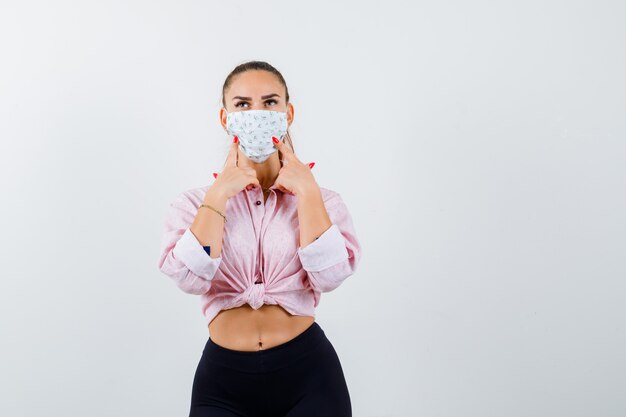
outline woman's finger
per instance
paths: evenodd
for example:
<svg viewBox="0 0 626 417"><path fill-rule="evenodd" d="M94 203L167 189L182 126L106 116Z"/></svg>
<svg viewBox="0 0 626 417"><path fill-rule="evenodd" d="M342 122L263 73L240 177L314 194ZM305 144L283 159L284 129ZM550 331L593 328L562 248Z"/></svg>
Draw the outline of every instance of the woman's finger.
<svg viewBox="0 0 626 417"><path fill-rule="evenodd" d="M246 156L242 154L242 156L238 158L237 166L241 168L254 170L251 165L248 158L244 157Z"/></svg>
<svg viewBox="0 0 626 417"><path fill-rule="evenodd" d="M237 154L238 142L238 138L239 137L235 136L225 162L224 167L228 167L237 166Z"/></svg>
<svg viewBox="0 0 626 417"><path fill-rule="evenodd" d="M285 145L283 141L278 140L276 137L272 136L272 139L274 143L277 148L281 152L285 159L289 161L290 160L295 159L295 156L290 147Z"/></svg>

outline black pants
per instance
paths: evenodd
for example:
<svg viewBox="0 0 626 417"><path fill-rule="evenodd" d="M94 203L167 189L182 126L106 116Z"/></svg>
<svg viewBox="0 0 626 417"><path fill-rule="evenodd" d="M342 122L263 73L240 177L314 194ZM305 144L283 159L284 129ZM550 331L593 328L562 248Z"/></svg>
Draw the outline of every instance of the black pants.
<svg viewBox="0 0 626 417"><path fill-rule="evenodd" d="M190 417L351 417L351 405L349 393L341 364L334 348L319 325L314 321L305 331L283 344L258 351L244 351L232 350L218 345L209 337L204 349L194 377L191 400Z"/></svg>

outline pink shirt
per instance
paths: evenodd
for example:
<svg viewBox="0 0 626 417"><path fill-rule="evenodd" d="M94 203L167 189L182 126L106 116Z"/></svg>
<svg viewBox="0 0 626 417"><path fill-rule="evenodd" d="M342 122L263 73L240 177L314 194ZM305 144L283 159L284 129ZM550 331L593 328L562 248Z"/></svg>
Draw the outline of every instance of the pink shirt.
<svg viewBox="0 0 626 417"><path fill-rule="evenodd" d="M217 258L210 257L189 228L209 186L204 186L182 192L170 205L167 213L158 264L160 271L171 278L183 292L200 295L202 313L209 324L221 310L237 307L247 303L256 310L264 304L277 304L293 315L314 316L322 292L329 292L336 288L348 277L354 273L361 257L361 250L349 211L338 193L320 186L324 203L333 224L315 240L303 248L299 247L299 227L296 197L272 187L266 203L259 187L249 191L244 189L226 201L226 219L221 256Z"/></svg>

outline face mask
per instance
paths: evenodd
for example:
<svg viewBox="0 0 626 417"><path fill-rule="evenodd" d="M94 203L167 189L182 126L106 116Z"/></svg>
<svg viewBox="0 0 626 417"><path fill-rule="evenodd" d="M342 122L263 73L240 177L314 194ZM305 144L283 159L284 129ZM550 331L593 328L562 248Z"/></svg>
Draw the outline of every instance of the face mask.
<svg viewBox="0 0 626 417"><path fill-rule="evenodd" d="M272 138L274 135L277 139L282 140L286 134L288 125L286 112L263 110L243 110L245 111L227 112L226 128L229 135L238 136L241 151L250 159L255 162L260 163L268 159L272 154L278 150L274 145Z"/></svg>

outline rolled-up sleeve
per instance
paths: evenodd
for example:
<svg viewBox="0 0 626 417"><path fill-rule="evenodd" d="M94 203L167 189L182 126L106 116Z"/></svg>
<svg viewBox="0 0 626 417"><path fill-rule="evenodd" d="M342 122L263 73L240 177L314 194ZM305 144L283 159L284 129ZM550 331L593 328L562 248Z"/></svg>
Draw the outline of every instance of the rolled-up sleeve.
<svg viewBox="0 0 626 417"><path fill-rule="evenodd" d="M222 257L213 258L207 252L190 229L198 210L193 203L183 192L169 207L166 216L158 263L158 267L160 271L171 278L181 290L187 293L199 295L205 293L210 289L212 280L221 262Z"/></svg>
<svg viewBox="0 0 626 417"><path fill-rule="evenodd" d="M339 286L343 281L354 273L361 258L361 247L356 234L351 216L339 193L335 193L324 203L332 225L315 240L304 247L298 248L298 255L303 268L307 273L311 287L318 292L330 292Z"/></svg>

